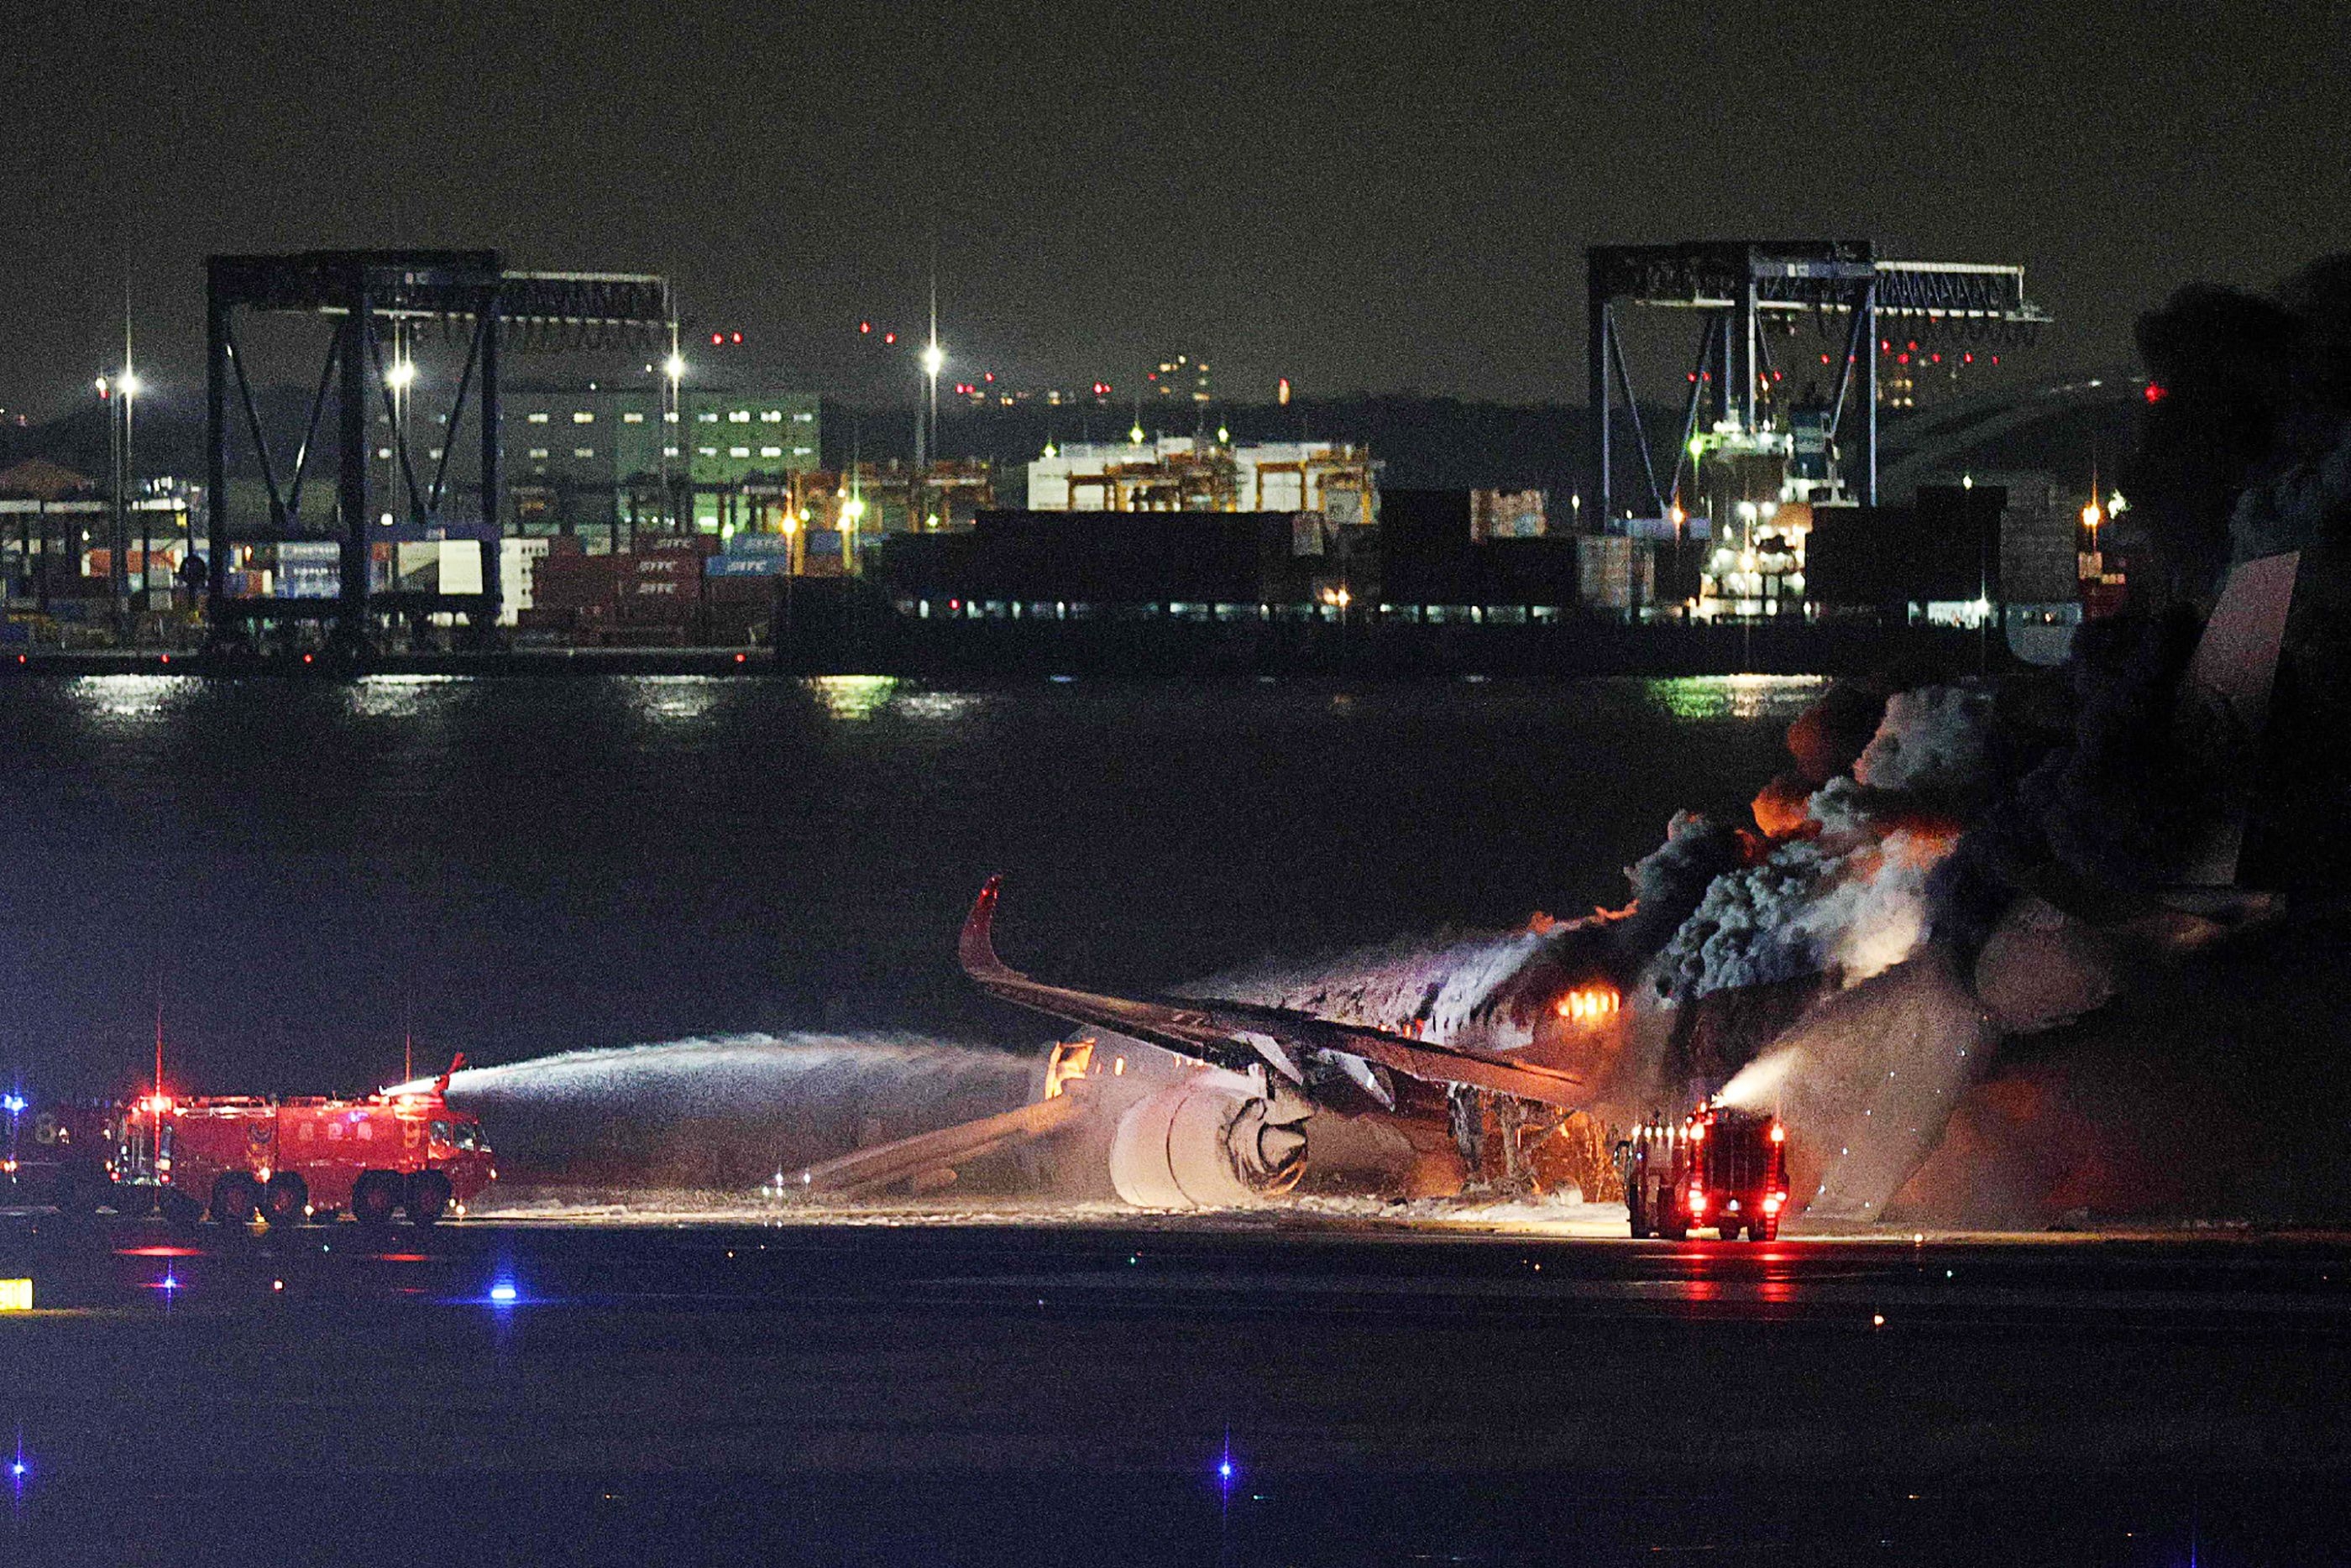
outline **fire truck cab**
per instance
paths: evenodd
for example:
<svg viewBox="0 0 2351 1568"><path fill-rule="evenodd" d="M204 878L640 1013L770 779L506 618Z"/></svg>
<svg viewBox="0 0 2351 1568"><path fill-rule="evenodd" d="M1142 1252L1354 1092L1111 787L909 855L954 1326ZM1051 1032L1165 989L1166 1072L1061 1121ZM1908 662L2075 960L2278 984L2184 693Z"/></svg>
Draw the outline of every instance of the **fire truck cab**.
<svg viewBox="0 0 2351 1568"><path fill-rule="evenodd" d="M29 1106L12 1096L5 1149L0 1149L0 1201L30 1205L50 1205L68 1212L88 1212L112 1199L128 1106L115 1099L83 1099Z"/></svg>
<svg viewBox="0 0 2351 1568"><path fill-rule="evenodd" d="M1692 1229L1714 1228L1722 1240L1773 1241L1789 1196L1784 1126L1770 1116L1708 1103L1678 1122L1652 1117L1616 1147L1617 1159L1625 1182L1632 1236L1685 1240Z"/></svg>
<svg viewBox="0 0 2351 1568"><path fill-rule="evenodd" d="M491 1147L473 1115L453 1110L437 1087L430 1091L356 1097L213 1097L140 1102L117 1179L148 1188L169 1218L189 1223L208 1215L218 1223L243 1224L258 1216L275 1224L300 1223L346 1210L363 1223L384 1224L401 1211L415 1225L433 1225L454 1209L457 1213L496 1177Z"/></svg>

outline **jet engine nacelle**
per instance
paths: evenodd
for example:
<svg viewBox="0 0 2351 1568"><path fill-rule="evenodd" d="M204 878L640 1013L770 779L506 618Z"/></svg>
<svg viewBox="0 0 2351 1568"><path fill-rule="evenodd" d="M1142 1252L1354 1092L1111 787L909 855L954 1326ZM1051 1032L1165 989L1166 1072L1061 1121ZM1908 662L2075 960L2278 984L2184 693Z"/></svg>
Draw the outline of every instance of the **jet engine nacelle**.
<svg viewBox="0 0 2351 1568"><path fill-rule="evenodd" d="M1307 1150L1303 1126L1311 1107L1286 1096L1267 1097L1249 1080L1221 1072L1201 1072L1151 1094L1125 1110L1117 1123L1109 1152L1112 1180L1120 1197L1128 1203L1151 1210L1248 1206L1290 1191L1304 1174Z"/></svg>

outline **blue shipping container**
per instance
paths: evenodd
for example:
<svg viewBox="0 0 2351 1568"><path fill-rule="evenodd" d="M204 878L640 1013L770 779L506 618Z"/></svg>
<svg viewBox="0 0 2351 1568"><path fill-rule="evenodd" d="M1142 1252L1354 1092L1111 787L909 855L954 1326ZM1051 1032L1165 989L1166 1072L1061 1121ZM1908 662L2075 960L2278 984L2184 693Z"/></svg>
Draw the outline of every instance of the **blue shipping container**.
<svg viewBox="0 0 2351 1568"><path fill-rule="evenodd" d="M705 576L712 577L738 576L773 576L789 575L789 560L784 556L759 556L746 558L728 556L708 557L705 563Z"/></svg>

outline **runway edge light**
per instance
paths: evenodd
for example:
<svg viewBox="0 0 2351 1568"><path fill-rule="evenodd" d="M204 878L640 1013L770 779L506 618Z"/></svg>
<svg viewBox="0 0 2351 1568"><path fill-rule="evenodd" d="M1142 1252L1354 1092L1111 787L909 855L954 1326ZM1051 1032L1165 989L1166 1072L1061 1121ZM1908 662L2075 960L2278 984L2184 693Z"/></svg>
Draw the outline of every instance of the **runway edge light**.
<svg viewBox="0 0 2351 1568"><path fill-rule="evenodd" d="M32 1311L34 1303L33 1281L29 1278L0 1279L0 1312Z"/></svg>

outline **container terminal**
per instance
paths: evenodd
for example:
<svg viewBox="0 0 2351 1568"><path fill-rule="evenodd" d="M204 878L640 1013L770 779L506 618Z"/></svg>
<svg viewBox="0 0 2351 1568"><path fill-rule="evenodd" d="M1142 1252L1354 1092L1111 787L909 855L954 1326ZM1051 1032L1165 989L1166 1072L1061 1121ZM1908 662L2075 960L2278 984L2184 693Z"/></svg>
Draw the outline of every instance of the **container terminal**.
<svg viewBox="0 0 2351 1568"><path fill-rule="evenodd" d="M516 271L495 251L314 252L210 259L201 461L181 474L139 462L142 442L183 455L129 365L94 388L105 437L102 476L37 452L0 466L1 669L242 668L688 669L910 673L1654 672L1850 669L1911 653L1979 666L2061 659L2075 627L2120 605L2132 551L2126 498L2082 483L2072 458L2159 389L2126 375L2026 390L1967 384L2034 342L2048 322L2015 265L1891 260L1865 240L1595 246L1586 255L1590 387L1532 472L1524 452L1449 452L1442 478L1349 431L1309 436L1285 379L1270 404L1217 403L1205 360L1182 353L1157 361L1131 401L1103 380L1069 393L953 380L949 409L988 454L940 456L940 343L890 348L919 363L912 459L863 446L864 429L894 421L737 370L740 333L688 333L659 275ZM1642 386L1635 368L1667 362L1630 338L1646 320L1695 322L1695 346L1677 386ZM597 374L506 380L517 356Z"/></svg>

